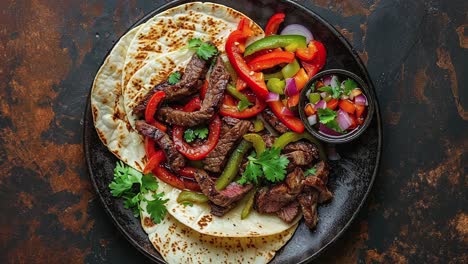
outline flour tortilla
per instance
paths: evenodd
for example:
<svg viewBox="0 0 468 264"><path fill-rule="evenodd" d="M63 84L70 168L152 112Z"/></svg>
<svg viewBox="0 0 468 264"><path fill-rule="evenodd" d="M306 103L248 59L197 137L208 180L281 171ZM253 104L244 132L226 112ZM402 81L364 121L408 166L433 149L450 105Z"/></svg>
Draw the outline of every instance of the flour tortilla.
<svg viewBox="0 0 468 264"><path fill-rule="evenodd" d="M124 108L121 80L122 72L128 46L142 26L142 24L130 31L120 39L104 62L97 74L94 81L91 93L91 107L96 130L101 140L108 148L111 152L124 162L137 170L142 171L146 162L143 138L129 125Z"/></svg>
<svg viewBox="0 0 468 264"><path fill-rule="evenodd" d="M141 219L142 227L149 236L150 241L160 253L166 262L171 263L256 263L260 264L269 262L280 248L289 241L297 227L297 224L282 232L271 236L253 237L221 237L202 234L182 224L178 221L168 214L159 224L154 224L146 210L146 202L142 202L141 205L144 210L141 214ZM145 197L150 198L150 193Z"/></svg>
<svg viewBox="0 0 468 264"><path fill-rule="evenodd" d="M181 5L167 10L155 16L146 22L129 46L126 56L123 77L123 93L126 112L130 123L133 128L137 117L132 114L132 110L153 87L167 78L169 74L176 70L183 70L194 52L187 49L188 41L193 38L199 38L204 41L211 41L218 49L223 54L226 41L230 33L236 29L240 20L247 17L243 14L227 6L211 3L194 2ZM249 19L251 21L254 34L258 38L263 37L263 29ZM251 37L251 41L256 39Z"/></svg>

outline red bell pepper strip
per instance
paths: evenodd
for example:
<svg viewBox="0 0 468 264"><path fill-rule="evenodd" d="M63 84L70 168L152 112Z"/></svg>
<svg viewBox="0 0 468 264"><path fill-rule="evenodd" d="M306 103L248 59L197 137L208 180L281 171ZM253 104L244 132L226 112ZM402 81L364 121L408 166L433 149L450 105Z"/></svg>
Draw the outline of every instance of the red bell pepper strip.
<svg viewBox="0 0 468 264"><path fill-rule="evenodd" d="M158 105L165 96L165 92L163 91L157 91L150 99L147 105L145 112L145 121L148 123L152 123L156 121L154 118L154 116L157 110Z"/></svg>
<svg viewBox="0 0 468 264"><path fill-rule="evenodd" d="M283 63L291 63L294 59L295 58L294 53L286 51L280 51L276 50L269 53L258 56L250 61L248 65L253 71L261 71L265 69L268 69Z"/></svg>
<svg viewBox="0 0 468 264"><path fill-rule="evenodd" d="M270 18L266 26L265 31L265 36L274 35L272 34L277 34L277 32L281 23L283 22L285 18L285 14L283 13L276 13Z"/></svg>
<svg viewBox="0 0 468 264"><path fill-rule="evenodd" d="M162 123L156 120L153 121L148 123L149 124L156 127L160 130L164 132L168 131L167 130L167 127Z"/></svg>
<svg viewBox="0 0 468 264"><path fill-rule="evenodd" d="M146 174L150 172L160 165L159 164L164 160L165 160L165 155L163 151L161 150L157 150L159 151L155 151L155 152L149 159L143 171L144 174Z"/></svg>
<svg viewBox="0 0 468 264"><path fill-rule="evenodd" d="M296 89L297 87L298 91L301 91L303 89L307 82L308 82L309 78L307 74L304 69L305 68L301 68L295 75L294 78L293 76L296 85Z"/></svg>
<svg viewBox="0 0 468 264"><path fill-rule="evenodd" d="M177 171L179 172L177 173L186 178L194 179L194 174L195 174L197 169L192 167L187 166Z"/></svg>
<svg viewBox="0 0 468 264"><path fill-rule="evenodd" d="M208 87L209 84L207 80L205 80L202 86L200 91L200 95L201 99L204 99L207 91Z"/></svg>
<svg viewBox="0 0 468 264"><path fill-rule="evenodd" d="M332 110L335 110L337 107L339 103L339 100L334 98L332 99L331 100L327 102L326 107Z"/></svg>
<svg viewBox="0 0 468 264"><path fill-rule="evenodd" d="M180 126L174 126L172 134L174 143L178 151L186 157L191 160L200 160L207 156L214 148L218 142L220 134L221 124L221 120L217 114L209 126L209 133L207 141L202 145L196 146L192 146L186 142L183 138L185 129Z"/></svg>
<svg viewBox="0 0 468 264"><path fill-rule="evenodd" d="M298 48L295 53L296 53L296 56L302 61L310 62L311 61L316 57L318 53L318 49L314 41L310 41L308 47L306 48Z"/></svg>
<svg viewBox="0 0 468 264"><path fill-rule="evenodd" d="M150 159L156 152L155 143L156 145L155 141L148 137L145 137L145 152L148 159Z"/></svg>
<svg viewBox="0 0 468 264"><path fill-rule="evenodd" d="M201 106L201 100L197 97L196 97L191 100L183 107L183 111L188 112L193 112L199 110L200 110Z"/></svg>
<svg viewBox="0 0 468 264"><path fill-rule="evenodd" d="M284 125L285 125L290 129L295 132L300 133L304 132L305 127L304 126L302 122L299 118L292 116L281 115L281 110L284 106L284 104L280 101L273 101L268 103L269 106L273 112Z"/></svg>
<svg viewBox="0 0 468 264"><path fill-rule="evenodd" d="M247 84L259 97L263 99L268 95L268 91L262 73L256 73L252 71L245 61L242 53L238 45L244 43L247 37L251 36L252 31L246 30L243 31L239 30L234 30L229 36L226 42L225 49L230 62L240 78L242 78ZM246 23L241 20L240 24L241 23Z"/></svg>
<svg viewBox="0 0 468 264"><path fill-rule="evenodd" d="M153 174L157 176L160 180L172 186L181 190L185 189L184 181L171 172L161 165L159 166L158 166L152 170Z"/></svg>
<svg viewBox="0 0 468 264"><path fill-rule="evenodd" d="M240 78L239 77L236 81L236 90L241 91L245 89L246 87L247 89L247 83Z"/></svg>
<svg viewBox="0 0 468 264"><path fill-rule="evenodd" d="M304 61L300 61L303 67L306 71L309 77L310 78L311 78L318 72L322 69L326 62L327 53L325 47L322 43L318 41L312 40L311 42L314 44L317 49L317 54L313 60L309 62Z"/></svg>
<svg viewBox="0 0 468 264"><path fill-rule="evenodd" d="M287 104L288 108L291 109L296 106L298 105L300 97L300 94L295 94L295 95L288 97Z"/></svg>
<svg viewBox="0 0 468 264"><path fill-rule="evenodd" d="M252 99L253 95L251 93L250 96L246 94L249 98L249 101L253 101L255 98L255 105L251 107L247 108L242 111L239 111L237 105L238 104L234 98L226 94L223 99L223 103L220 108L220 114L224 116L234 117L232 118L246 119L255 116L265 109L266 103L262 100L257 97L253 98Z"/></svg>

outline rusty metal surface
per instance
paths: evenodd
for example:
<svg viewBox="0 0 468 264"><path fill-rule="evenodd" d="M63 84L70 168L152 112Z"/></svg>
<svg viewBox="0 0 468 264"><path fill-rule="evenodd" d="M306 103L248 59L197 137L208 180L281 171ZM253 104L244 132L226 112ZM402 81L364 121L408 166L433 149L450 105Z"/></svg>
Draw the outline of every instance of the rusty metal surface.
<svg viewBox="0 0 468 264"><path fill-rule="evenodd" d="M356 49L367 66L375 85L381 108L384 126L384 148L381 167L368 203L343 238L316 259L318 263L468 263L467 165L468 161L468 90L465 86L468 81L468 4L464 0L440 1L351 0L347 1L325 0L297 1L318 13L340 30ZM82 120L88 91L100 63L115 41L136 21L165 1L44 1L40 0L24 1L5 0L0 2L0 84L0 235L0 263L125 263L130 261L144 263L149 261L129 244L110 222L96 198L86 171L82 147Z"/></svg>

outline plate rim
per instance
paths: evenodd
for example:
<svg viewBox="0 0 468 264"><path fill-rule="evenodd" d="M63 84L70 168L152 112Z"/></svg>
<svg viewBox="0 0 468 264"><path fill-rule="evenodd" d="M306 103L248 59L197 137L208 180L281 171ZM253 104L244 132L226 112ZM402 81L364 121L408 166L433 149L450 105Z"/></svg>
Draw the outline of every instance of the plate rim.
<svg viewBox="0 0 468 264"><path fill-rule="evenodd" d="M379 104L379 100L376 95L375 87L371 79L367 68L356 51L349 42L336 28L314 11L292 0L280 0L279 2L294 6L296 8L300 9L312 17L317 20L335 35L350 52L357 63L364 76L363 76L374 94L375 102L375 111L377 126L377 155L375 161L375 166L367 189L362 199L357 208L347 222L335 236L327 243L321 246L319 250L308 256L299 263L307 263L316 258L326 250L340 238L348 229L354 221L368 200L370 192L372 191L375 180L379 172L382 153L383 129ZM126 229L116 219L111 209L107 205L103 196L97 185L91 164L89 135L87 131L88 124L94 126L94 121L92 117L88 118L91 113L91 96L92 88L88 93L83 119L83 132L82 140L87 170L93 186L106 213L123 236L139 251L145 256L156 263L164 263L166 262L149 252L143 246L133 239ZM119 39L132 29L144 23L155 15L165 10L178 5L190 2L211 2L209 1L176 0L165 4L149 12L130 26L115 42L105 55L99 68L101 68L105 60L117 43Z"/></svg>

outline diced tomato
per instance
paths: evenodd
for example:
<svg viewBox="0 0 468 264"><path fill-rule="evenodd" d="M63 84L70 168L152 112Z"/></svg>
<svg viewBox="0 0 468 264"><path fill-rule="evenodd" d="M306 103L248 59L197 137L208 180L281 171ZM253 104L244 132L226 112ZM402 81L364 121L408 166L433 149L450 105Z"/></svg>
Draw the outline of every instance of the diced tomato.
<svg viewBox="0 0 468 264"><path fill-rule="evenodd" d="M360 126L361 125L364 123L364 117L360 116L362 117L358 117L357 120L357 122Z"/></svg>
<svg viewBox="0 0 468 264"><path fill-rule="evenodd" d="M296 74L293 78L294 78L295 83L298 90L299 91L301 91L306 84L308 82L309 78L307 74L303 68L301 68Z"/></svg>
<svg viewBox="0 0 468 264"><path fill-rule="evenodd" d="M314 108L311 104L307 104L305 108L305 112L307 116L311 116L315 114L316 112Z"/></svg>
<svg viewBox="0 0 468 264"><path fill-rule="evenodd" d="M328 108L332 110L335 110L337 108L339 101L339 100L334 98L332 99L329 101L328 101L326 105L327 107Z"/></svg>
<svg viewBox="0 0 468 264"><path fill-rule="evenodd" d="M361 117L364 112L366 108L366 106L364 105L355 105L356 111L356 117L359 117L357 118Z"/></svg>
<svg viewBox="0 0 468 264"><path fill-rule="evenodd" d="M355 116L353 115L349 115L349 116L351 119L351 126L347 129L350 130L351 130L357 127L358 123L357 125L357 120Z"/></svg>
<svg viewBox="0 0 468 264"><path fill-rule="evenodd" d="M339 105L340 109L341 109L346 112L350 114L354 114L355 110L355 106L352 101L345 99L347 100L340 100Z"/></svg>

